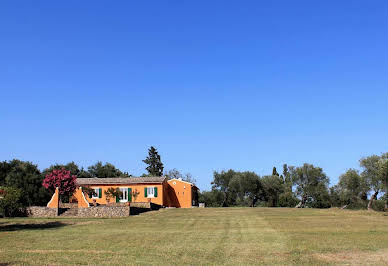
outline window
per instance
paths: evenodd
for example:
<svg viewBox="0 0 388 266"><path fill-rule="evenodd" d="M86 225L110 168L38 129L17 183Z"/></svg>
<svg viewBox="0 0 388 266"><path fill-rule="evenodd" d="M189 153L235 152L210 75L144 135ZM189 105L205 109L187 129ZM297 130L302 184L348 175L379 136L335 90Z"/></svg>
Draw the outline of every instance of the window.
<svg viewBox="0 0 388 266"><path fill-rule="evenodd" d="M147 187L147 197L154 197L154 193L155 195L154 191L154 187Z"/></svg>
<svg viewBox="0 0 388 266"><path fill-rule="evenodd" d="M144 196L147 198L157 198L158 196L158 188L156 187L144 187Z"/></svg>
<svg viewBox="0 0 388 266"><path fill-rule="evenodd" d="M94 188L93 191L94 189L94 195L93 193L92 198L100 198L100 188Z"/></svg>
<svg viewBox="0 0 388 266"><path fill-rule="evenodd" d="M120 202L127 202L128 200L128 188L120 188L120 190L122 194L120 198Z"/></svg>

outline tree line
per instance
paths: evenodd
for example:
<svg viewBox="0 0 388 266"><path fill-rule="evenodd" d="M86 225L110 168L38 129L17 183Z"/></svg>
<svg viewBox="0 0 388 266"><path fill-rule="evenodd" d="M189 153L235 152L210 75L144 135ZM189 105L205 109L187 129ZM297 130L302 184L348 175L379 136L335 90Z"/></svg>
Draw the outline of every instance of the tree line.
<svg viewBox="0 0 388 266"><path fill-rule="evenodd" d="M284 164L281 175L274 166L271 175L260 176L256 173L247 171L241 172L233 170L214 172L211 191L202 191L199 200L210 207L247 206L286 207L300 207L323 208L336 207L354 209L363 209L388 210L388 152L380 156L374 155L359 159L361 171L354 169L350 169L340 176L338 184L329 187L329 178L321 168L307 163L297 167Z"/></svg>
<svg viewBox="0 0 388 266"><path fill-rule="evenodd" d="M28 161L14 160L0 162L0 215L14 216L20 208L28 206L45 206L50 199L55 189L55 183L59 182L58 175L72 179L79 178L103 178L126 177L132 177L132 175L119 169L111 163L103 163L99 161L85 169L79 166L73 161L66 164L54 164L40 172L38 165ZM148 150L148 156L143 161L146 165L146 172L141 176L160 176L164 175L168 178L179 178L191 182L195 180L190 173L184 174L175 169L164 172L164 166L161 160L161 157L155 147L151 146ZM61 183L71 184L71 187L63 187L61 184L61 200L65 202L68 200L75 188L74 182L66 182Z"/></svg>

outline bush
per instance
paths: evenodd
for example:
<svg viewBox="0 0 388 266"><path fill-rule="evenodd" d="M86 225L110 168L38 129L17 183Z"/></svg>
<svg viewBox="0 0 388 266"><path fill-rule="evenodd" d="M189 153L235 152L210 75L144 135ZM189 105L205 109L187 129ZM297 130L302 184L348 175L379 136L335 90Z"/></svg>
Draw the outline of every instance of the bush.
<svg viewBox="0 0 388 266"><path fill-rule="evenodd" d="M292 192L285 192L279 195L279 201L278 203L279 207L295 207L299 202L299 201Z"/></svg>
<svg viewBox="0 0 388 266"><path fill-rule="evenodd" d="M23 206L21 202L22 194L22 193L21 189L19 189L11 187L4 187L0 188L0 215L6 217L12 217L17 216L23 213L23 209L22 211Z"/></svg>
<svg viewBox="0 0 388 266"><path fill-rule="evenodd" d="M385 205L385 201L383 200L374 200L372 205L372 209L376 211L384 211Z"/></svg>

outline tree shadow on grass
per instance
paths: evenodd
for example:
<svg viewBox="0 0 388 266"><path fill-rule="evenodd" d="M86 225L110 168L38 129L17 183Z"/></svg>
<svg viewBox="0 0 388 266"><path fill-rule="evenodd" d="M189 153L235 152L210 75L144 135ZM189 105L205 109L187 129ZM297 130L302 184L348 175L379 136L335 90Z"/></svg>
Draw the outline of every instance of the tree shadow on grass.
<svg viewBox="0 0 388 266"><path fill-rule="evenodd" d="M35 223L23 224L19 223L13 224L8 224L4 225L0 224L0 232L9 231L31 230L40 230L58 228L68 225L68 224L60 222L49 222L45 223Z"/></svg>

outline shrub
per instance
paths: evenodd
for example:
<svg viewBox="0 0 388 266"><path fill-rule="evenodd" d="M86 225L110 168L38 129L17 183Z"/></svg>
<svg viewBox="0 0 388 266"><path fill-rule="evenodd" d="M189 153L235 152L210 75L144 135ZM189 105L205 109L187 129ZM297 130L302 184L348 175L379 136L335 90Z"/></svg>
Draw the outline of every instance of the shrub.
<svg viewBox="0 0 388 266"><path fill-rule="evenodd" d="M0 188L0 215L2 216L9 217L13 217L21 214L24 211L22 210L23 206L21 202L22 194L22 193L21 189L19 189L11 187L4 187Z"/></svg>
<svg viewBox="0 0 388 266"><path fill-rule="evenodd" d="M299 202L299 201L292 192L285 192L279 195L279 204L278 202L279 207L295 207Z"/></svg>
<svg viewBox="0 0 388 266"><path fill-rule="evenodd" d="M70 171L64 169L64 168L59 170L55 169L50 173L46 175L44 180L43 181L43 186L47 189L51 191L53 193L57 187L59 188L59 192L61 199L66 200L68 200L71 195L72 195L76 188L76 180L77 176L76 175L72 175Z"/></svg>
<svg viewBox="0 0 388 266"><path fill-rule="evenodd" d="M375 200L374 202L373 200L372 208L373 210L378 211L384 211L385 209L385 201L383 200Z"/></svg>
<svg viewBox="0 0 388 266"><path fill-rule="evenodd" d="M107 202L110 202L110 199L116 198L114 199L122 197L122 193L120 189L118 188L114 188L112 187L110 188L105 191L105 195Z"/></svg>

